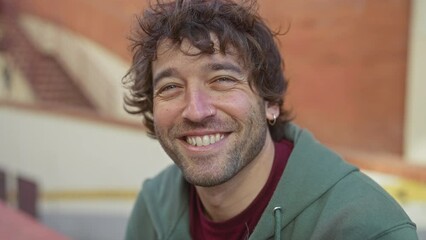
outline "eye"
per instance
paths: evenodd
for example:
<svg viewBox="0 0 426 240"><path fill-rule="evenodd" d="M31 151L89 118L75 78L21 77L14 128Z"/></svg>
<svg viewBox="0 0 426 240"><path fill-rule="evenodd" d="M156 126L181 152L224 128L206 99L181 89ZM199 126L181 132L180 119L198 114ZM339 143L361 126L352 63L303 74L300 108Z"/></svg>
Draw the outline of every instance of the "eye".
<svg viewBox="0 0 426 240"><path fill-rule="evenodd" d="M220 78L216 78L214 81L218 82L222 82L226 83L226 82L230 83L231 81L231 83L236 81L238 81L230 77L218 77Z"/></svg>
<svg viewBox="0 0 426 240"><path fill-rule="evenodd" d="M211 85L214 89L219 90L227 90L232 88L240 81L237 79L232 77L226 76L222 76L215 78L211 81Z"/></svg>
<svg viewBox="0 0 426 240"><path fill-rule="evenodd" d="M173 83L169 83L159 87L158 90L155 91L154 95L163 98L171 98L178 94L181 88L182 88L179 84Z"/></svg>
<svg viewBox="0 0 426 240"><path fill-rule="evenodd" d="M168 84L170 85L167 85L163 87L158 91L163 92L175 89L176 87L177 89L177 86L173 84Z"/></svg>

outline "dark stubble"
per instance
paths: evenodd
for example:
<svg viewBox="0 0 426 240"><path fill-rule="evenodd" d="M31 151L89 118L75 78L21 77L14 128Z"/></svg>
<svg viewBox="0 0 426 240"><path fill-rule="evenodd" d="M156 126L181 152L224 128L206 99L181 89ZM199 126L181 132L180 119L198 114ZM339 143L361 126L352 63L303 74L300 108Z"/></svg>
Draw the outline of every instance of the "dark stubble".
<svg viewBox="0 0 426 240"><path fill-rule="evenodd" d="M187 181L197 186L208 187L216 186L228 181L238 173L258 156L264 145L268 130L265 115L265 108L262 100L258 105L251 108L247 117L244 122L239 122L234 119L230 118L223 121L216 118L210 118L200 123L196 123L185 120L173 126L169 132L155 125L155 129L160 143L166 152L180 169ZM177 141L175 136L179 136L180 133L196 129L218 129L221 131L232 131L234 138L226 145L226 153L223 155L225 159L217 159L217 156L208 154L196 158L186 156L179 148L179 144L173 144L173 141ZM218 161L222 162L218 165Z"/></svg>

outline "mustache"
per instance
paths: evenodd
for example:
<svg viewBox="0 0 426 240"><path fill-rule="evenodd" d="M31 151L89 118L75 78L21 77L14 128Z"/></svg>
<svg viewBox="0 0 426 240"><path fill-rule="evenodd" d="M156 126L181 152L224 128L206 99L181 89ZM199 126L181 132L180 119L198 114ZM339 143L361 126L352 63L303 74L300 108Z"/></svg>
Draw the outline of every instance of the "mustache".
<svg viewBox="0 0 426 240"><path fill-rule="evenodd" d="M224 121L216 118L213 118L209 119L205 119L204 121L200 122L194 122L187 119L184 119L180 122L175 124L171 130L170 133L174 136L179 136L186 132L198 130L204 130L208 129L221 131L224 132L234 131L237 129L239 129L239 125L237 121L233 120L228 120Z"/></svg>

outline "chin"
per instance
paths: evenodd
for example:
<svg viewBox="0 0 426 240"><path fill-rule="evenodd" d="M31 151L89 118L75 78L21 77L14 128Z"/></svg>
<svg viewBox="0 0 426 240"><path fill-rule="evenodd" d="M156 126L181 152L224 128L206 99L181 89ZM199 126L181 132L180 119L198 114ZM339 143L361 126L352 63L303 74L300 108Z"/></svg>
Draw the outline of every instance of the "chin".
<svg viewBox="0 0 426 240"><path fill-rule="evenodd" d="M206 187L212 187L220 185L230 180L235 174L229 174L221 173L220 175L212 173L206 173L206 171L200 171L198 174L184 173L184 176L187 181L192 184L197 186Z"/></svg>

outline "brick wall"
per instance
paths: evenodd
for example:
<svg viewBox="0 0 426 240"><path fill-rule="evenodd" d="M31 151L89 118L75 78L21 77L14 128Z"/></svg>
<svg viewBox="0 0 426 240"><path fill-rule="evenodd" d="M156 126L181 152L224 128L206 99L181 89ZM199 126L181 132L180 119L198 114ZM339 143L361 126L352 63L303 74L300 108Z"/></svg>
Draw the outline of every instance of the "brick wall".
<svg viewBox="0 0 426 240"><path fill-rule="evenodd" d="M130 53L128 47L129 43L127 39L130 32L130 27L134 22L136 14L140 13L144 6L146 1L132 0L36 0L2 0L5 1L15 1L21 10L31 13L43 18L48 19L59 25L81 34L99 43L125 59L130 60Z"/></svg>
<svg viewBox="0 0 426 240"><path fill-rule="evenodd" d="M282 52L285 58L287 75L290 80L290 87L288 103L294 110L297 122L313 130L318 137L329 144L369 151L386 152L402 154L406 67L408 32L409 0L372 0L290 0L282 1L264 0L262 4L263 13L274 27L291 25L289 32L281 38Z"/></svg>
<svg viewBox="0 0 426 240"><path fill-rule="evenodd" d="M260 0L261 13L273 28L285 30L291 25L288 33L280 38L282 51L285 58L287 76L290 80L290 87L286 104L293 109L297 123L312 130L318 138L328 144L363 151L402 154L407 44L409 10L410 0L284 0ZM16 0L23 10L51 20L62 26L82 34L96 41L125 59L130 60L127 37L135 14L141 11L145 1L131 0Z"/></svg>

